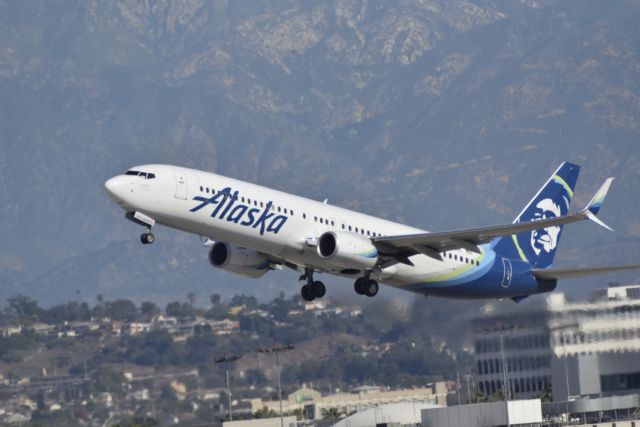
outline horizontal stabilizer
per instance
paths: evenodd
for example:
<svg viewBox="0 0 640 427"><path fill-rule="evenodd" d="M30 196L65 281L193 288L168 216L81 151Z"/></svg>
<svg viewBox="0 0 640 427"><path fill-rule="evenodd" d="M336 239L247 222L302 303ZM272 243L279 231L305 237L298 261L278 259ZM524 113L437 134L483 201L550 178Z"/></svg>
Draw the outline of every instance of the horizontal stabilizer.
<svg viewBox="0 0 640 427"><path fill-rule="evenodd" d="M532 269L531 271L536 278L546 280L559 280L608 273L634 269L640 269L640 264L638 265L612 266L597 267L575 268L542 269Z"/></svg>

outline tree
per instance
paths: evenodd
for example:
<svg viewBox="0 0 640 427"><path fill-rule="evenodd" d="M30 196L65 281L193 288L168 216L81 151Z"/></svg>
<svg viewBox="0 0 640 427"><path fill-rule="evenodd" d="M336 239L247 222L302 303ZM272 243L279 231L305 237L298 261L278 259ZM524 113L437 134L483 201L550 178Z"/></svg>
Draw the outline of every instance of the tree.
<svg viewBox="0 0 640 427"><path fill-rule="evenodd" d="M183 319L188 317L192 317L194 315L194 311L193 307L187 303L182 303L178 301L175 301L168 304L166 308L166 314L170 316L174 316Z"/></svg>
<svg viewBox="0 0 640 427"><path fill-rule="evenodd" d="M210 301L212 305L216 305L221 303L221 296L218 294L212 294L210 297Z"/></svg>
<svg viewBox="0 0 640 427"><path fill-rule="evenodd" d="M111 301L106 303L105 314L109 317L114 320L125 321L132 321L137 318L138 314L137 308L133 302L127 299L117 299L119 300Z"/></svg>
<svg viewBox="0 0 640 427"><path fill-rule="evenodd" d="M95 377L93 383L97 391L106 392L115 392L122 391L125 380L124 376L119 372L106 366L100 366L95 374Z"/></svg>
<svg viewBox="0 0 640 427"><path fill-rule="evenodd" d="M140 310L140 311L144 317L150 318L157 315L161 312L160 308L154 303L152 302L146 301L141 303Z"/></svg>
<svg viewBox="0 0 640 427"><path fill-rule="evenodd" d="M333 407L331 407L326 410L324 414L323 419L327 420L332 419L338 418L341 414L338 409L339 408Z"/></svg>
<svg viewBox="0 0 640 427"><path fill-rule="evenodd" d="M16 321L22 323L29 323L37 321L44 311L40 308L35 300L29 297L22 295L17 295L8 299L8 305L5 309L5 314L9 317L13 318Z"/></svg>
<svg viewBox="0 0 640 427"><path fill-rule="evenodd" d="M252 309L258 307L257 299L253 296L248 296L243 294L241 295L234 295L231 299L229 303L230 306L244 306Z"/></svg>
<svg viewBox="0 0 640 427"><path fill-rule="evenodd" d="M191 307L193 307L195 302L196 297L194 292L189 292L187 295L187 300L188 300Z"/></svg>
<svg viewBox="0 0 640 427"><path fill-rule="evenodd" d="M275 418L277 415L275 411L266 407L267 406L263 406L263 408L258 410L254 413L253 412L253 417L254 419Z"/></svg>

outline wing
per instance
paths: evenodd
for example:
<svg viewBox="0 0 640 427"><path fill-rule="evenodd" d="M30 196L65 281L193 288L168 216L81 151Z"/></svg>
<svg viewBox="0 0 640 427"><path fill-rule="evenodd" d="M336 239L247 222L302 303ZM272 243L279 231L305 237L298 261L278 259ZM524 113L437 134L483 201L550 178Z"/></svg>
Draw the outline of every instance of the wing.
<svg viewBox="0 0 640 427"><path fill-rule="evenodd" d="M603 274L613 272L615 272L640 268L640 265L627 265L623 266L609 266L599 267L577 268L542 269L532 269L531 271L534 275L537 278L545 280L557 280L581 277L591 275Z"/></svg>
<svg viewBox="0 0 640 427"><path fill-rule="evenodd" d="M456 231L377 237L371 240L383 258L381 266L385 268L394 264L399 263L414 266L409 257L416 254L423 254L442 261L440 253L448 250L459 249L465 249L472 252L480 253L479 245L489 242L498 237L508 236L545 228L562 225L587 219L591 220L604 227L612 230L595 216L598 211L614 178L608 178L603 184L586 208L579 212L558 217L518 223Z"/></svg>

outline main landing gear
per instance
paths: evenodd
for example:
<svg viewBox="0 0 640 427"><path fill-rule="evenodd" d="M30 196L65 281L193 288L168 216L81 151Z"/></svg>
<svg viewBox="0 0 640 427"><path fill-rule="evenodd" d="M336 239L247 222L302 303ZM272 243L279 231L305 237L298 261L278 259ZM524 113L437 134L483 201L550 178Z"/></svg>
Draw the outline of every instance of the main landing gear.
<svg viewBox="0 0 640 427"><path fill-rule="evenodd" d="M354 285L354 289L357 294L361 295L365 295L369 297L373 297L378 293L379 287L378 283L374 280L367 277L362 277L364 278L359 278L355 281Z"/></svg>
<svg viewBox="0 0 640 427"><path fill-rule="evenodd" d="M322 281L313 281L313 269L307 268L304 273L299 280L305 280L306 278L307 283L301 289L301 294L302 298L306 301L312 301L317 298L322 298L326 292L326 288Z"/></svg>

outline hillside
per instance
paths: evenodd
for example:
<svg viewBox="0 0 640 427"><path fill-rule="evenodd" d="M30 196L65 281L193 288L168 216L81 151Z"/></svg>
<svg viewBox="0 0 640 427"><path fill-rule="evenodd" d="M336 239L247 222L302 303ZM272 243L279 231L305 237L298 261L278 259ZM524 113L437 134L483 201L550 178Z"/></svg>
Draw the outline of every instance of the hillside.
<svg viewBox="0 0 640 427"><path fill-rule="evenodd" d="M267 299L281 291L298 292L295 275L277 272L256 283L210 269L197 237L158 229L154 248L137 245L138 231L106 197L102 182L133 164L160 162L205 169L393 219L434 231L509 222L559 163L568 159L583 166L575 203L585 204L605 176L618 177L601 217L617 231L613 234L590 224L575 225L565 232L558 263L564 265L634 262L639 249L640 127L640 4L631 0L612 3L523 0L518 2L468 1L387 2L350 1L312 2L278 1L107 2L66 0L55 4L36 0L28 2L0 1L0 229L0 300L19 292L37 296L44 304L65 301L72 295L93 300L96 294L140 300L155 295L165 301L193 290L201 297L215 291L229 296L238 287ZM582 292L604 281L638 280L637 272L566 285L567 290ZM350 287L336 281L336 289Z"/></svg>

